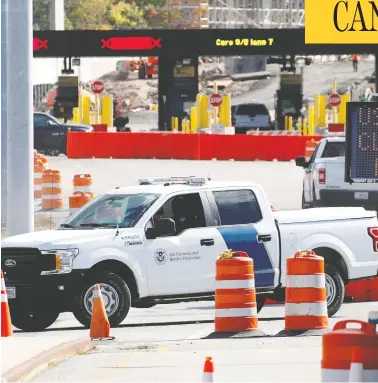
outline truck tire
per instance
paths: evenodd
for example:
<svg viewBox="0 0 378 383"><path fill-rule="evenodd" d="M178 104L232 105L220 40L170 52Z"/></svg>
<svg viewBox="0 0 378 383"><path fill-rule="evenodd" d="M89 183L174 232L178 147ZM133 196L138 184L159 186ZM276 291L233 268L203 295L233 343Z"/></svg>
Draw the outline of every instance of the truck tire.
<svg viewBox="0 0 378 383"><path fill-rule="evenodd" d="M258 294L259 295L256 295L257 312L258 314L261 311L264 305L266 300L266 296L262 294Z"/></svg>
<svg viewBox="0 0 378 383"><path fill-rule="evenodd" d="M344 300L345 292L345 286L343 280L339 271L334 265L326 263L325 266L326 292L327 290L327 302L328 316L331 317L336 314L339 310Z"/></svg>
<svg viewBox="0 0 378 383"><path fill-rule="evenodd" d="M21 330L31 332L44 330L53 324L57 319L59 315L59 312L53 311L45 311L40 306L39 311L33 309L29 309L22 307L11 307L10 312L12 325Z"/></svg>
<svg viewBox="0 0 378 383"><path fill-rule="evenodd" d="M100 284L103 299L109 322L111 327L116 327L123 322L127 315L131 306L131 294L128 285L121 277L114 273L103 271L92 274L81 287L74 299L74 305L73 314L78 321L83 325L88 328L90 327L91 316L92 312L92 303L94 287L95 284Z"/></svg>

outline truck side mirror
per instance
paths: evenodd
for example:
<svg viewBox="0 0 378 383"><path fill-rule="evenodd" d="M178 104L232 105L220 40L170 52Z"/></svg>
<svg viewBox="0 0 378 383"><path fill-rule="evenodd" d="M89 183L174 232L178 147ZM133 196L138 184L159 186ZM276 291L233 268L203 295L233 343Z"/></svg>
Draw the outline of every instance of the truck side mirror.
<svg viewBox="0 0 378 383"><path fill-rule="evenodd" d="M153 228L148 228L146 231L146 238L149 239L154 239L161 236L165 236L174 235L176 232L176 227L175 223L172 219L168 218L163 218L155 220L155 227Z"/></svg>
<svg viewBox="0 0 378 383"><path fill-rule="evenodd" d="M303 156L299 156L301 157L297 157L295 161L296 165L297 166L305 168L307 168L308 164L306 161L305 157Z"/></svg>

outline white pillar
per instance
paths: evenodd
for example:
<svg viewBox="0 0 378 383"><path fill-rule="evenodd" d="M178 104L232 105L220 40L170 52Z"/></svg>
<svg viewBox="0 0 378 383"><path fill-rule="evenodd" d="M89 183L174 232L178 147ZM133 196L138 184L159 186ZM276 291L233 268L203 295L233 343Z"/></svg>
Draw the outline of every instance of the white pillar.
<svg viewBox="0 0 378 383"><path fill-rule="evenodd" d="M7 220L7 39L7 0L1 0L1 76L1 224L6 224Z"/></svg>
<svg viewBox="0 0 378 383"><path fill-rule="evenodd" d="M50 0L49 5L49 24L50 30L65 30L65 19L64 4L64 0Z"/></svg>
<svg viewBox="0 0 378 383"><path fill-rule="evenodd" d="M8 54L7 58L8 68L7 75L8 81L7 85L8 93L8 162L7 166L8 172L8 188L7 231L10 236L34 231L33 151L33 86L32 77L33 39L32 0L8 0Z"/></svg>

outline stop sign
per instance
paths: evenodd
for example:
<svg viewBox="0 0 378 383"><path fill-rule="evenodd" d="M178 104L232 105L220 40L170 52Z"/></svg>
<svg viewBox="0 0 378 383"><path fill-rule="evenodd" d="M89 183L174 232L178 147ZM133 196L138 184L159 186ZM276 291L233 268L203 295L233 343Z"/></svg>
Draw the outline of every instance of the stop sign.
<svg viewBox="0 0 378 383"><path fill-rule="evenodd" d="M103 92L104 90L104 83L100 81L94 81L91 86L91 89L94 94L99 94Z"/></svg>
<svg viewBox="0 0 378 383"><path fill-rule="evenodd" d="M223 99L222 99L221 95L215 93L210 96L210 100L209 100L211 105L215 107L219 107L222 103Z"/></svg>
<svg viewBox="0 0 378 383"><path fill-rule="evenodd" d="M336 107L340 105L341 101L341 97L338 94L334 93L336 94L331 94L328 101L329 103L332 107Z"/></svg>

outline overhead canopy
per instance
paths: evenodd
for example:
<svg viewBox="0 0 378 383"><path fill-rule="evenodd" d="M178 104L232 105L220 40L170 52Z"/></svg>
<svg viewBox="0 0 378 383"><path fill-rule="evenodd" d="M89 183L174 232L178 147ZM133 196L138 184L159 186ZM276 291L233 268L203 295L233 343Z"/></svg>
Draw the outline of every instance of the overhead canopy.
<svg viewBox="0 0 378 383"><path fill-rule="evenodd" d="M216 56L239 55L278 55L301 54L307 55L330 54L377 53L377 44L305 44L305 29L198 29L178 30L151 29L146 30L81 31L35 31L33 43L34 49L34 57L93 57L126 56L169 56L182 57L210 55Z"/></svg>

